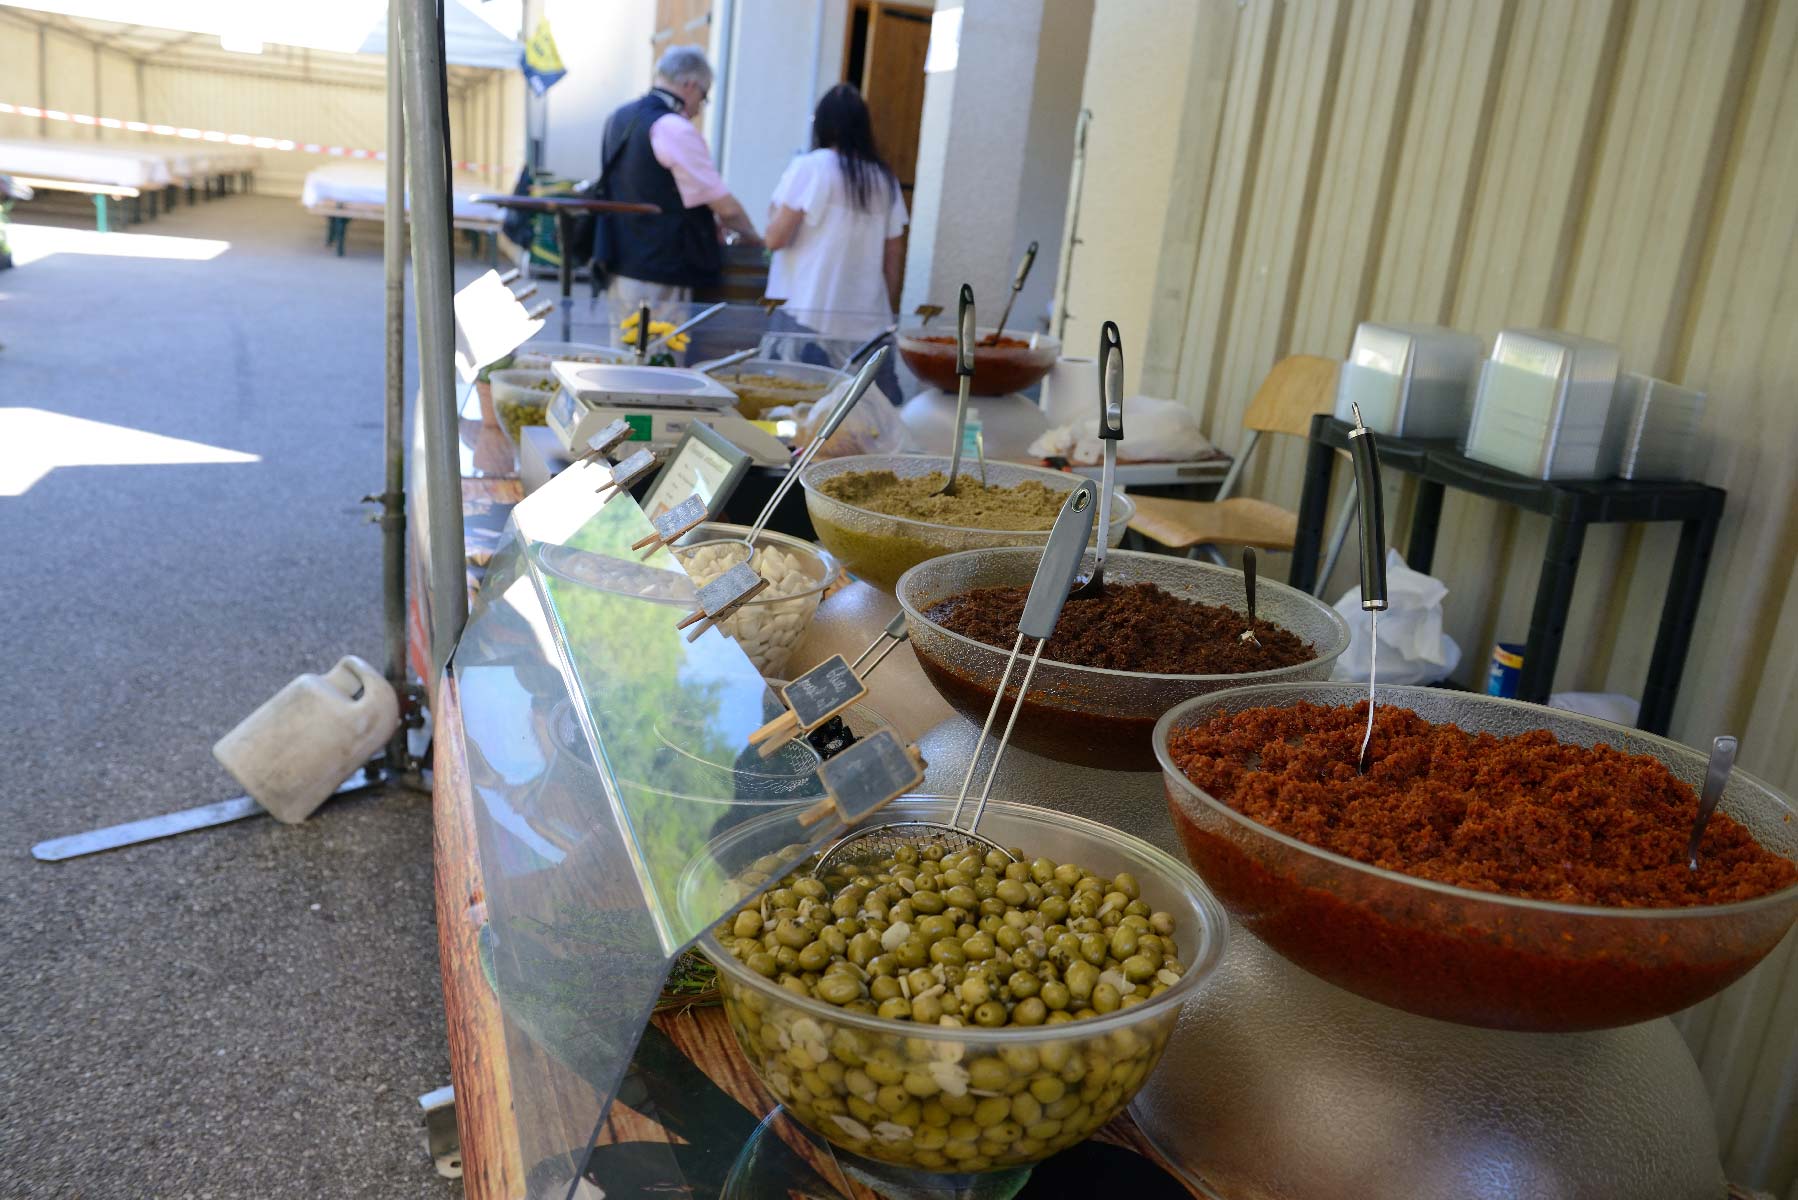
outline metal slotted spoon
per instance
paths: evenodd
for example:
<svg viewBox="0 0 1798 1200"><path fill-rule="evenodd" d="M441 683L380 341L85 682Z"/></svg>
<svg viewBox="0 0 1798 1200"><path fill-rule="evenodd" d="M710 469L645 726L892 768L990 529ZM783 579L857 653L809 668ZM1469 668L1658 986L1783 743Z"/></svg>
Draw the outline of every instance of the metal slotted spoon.
<svg viewBox="0 0 1798 1200"><path fill-rule="evenodd" d="M903 843L916 843L919 834L899 831L924 831L931 841L953 850L978 847L996 851L1016 861L1009 851L977 833L1002 759L1047 642L1053 633L1092 530L1097 489L1091 480L1084 480L1068 496L1052 530L1026 600L1017 635L962 782L955 807L947 823L917 821L893 822L851 832L826 849L811 874L819 878L844 865L868 860ZM959 825L980 759L1027 636L1038 639L1017 692L1016 702L999 737L968 826Z"/></svg>

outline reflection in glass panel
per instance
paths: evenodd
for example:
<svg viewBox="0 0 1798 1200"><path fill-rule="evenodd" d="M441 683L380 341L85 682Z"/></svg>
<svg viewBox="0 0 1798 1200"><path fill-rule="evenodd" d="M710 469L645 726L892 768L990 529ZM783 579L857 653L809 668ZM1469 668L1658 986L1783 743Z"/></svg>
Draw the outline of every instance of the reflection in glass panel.
<svg viewBox="0 0 1798 1200"><path fill-rule="evenodd" d="M672 957L706 926L723 917L741 892L732 881L753 864L772 875L842 828L833 818L803 831L796 817L821 797L815 753L801 741L764 760L747 737L781 708L742 650L714 629L689 642L675 625L694 605L692 583L663 550L645 558L629 548L651 530L639 507L626 497L601 505L594 493L605 468L582 463L517 506L507 542L496 556L455 658L485 895L481 963L502 1014L520 1157L531 1197L568 1196L653 1007Z"/></svg>

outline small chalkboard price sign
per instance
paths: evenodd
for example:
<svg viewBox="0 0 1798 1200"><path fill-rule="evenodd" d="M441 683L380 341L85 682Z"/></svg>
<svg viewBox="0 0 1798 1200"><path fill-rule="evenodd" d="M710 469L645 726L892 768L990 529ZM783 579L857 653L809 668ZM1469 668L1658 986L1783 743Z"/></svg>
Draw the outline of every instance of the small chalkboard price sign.
<svg viewBox="0 0 1798 1200"><path fill-rule="evenodd" d="M700 607L677 623L676 628L683 629L698 623L698 627L685 639L691 643L718 622L727 618L737 607L753 598L768 586L768 581L757 574L748 562L738 564L698 589L697 596Z"/></svg>
<svg viewBox="0 0 1798 1200"><path fill-rule="evenodd" d="M627 491L633 482L655 465L656 457L652 450L645 448L637 451L613 467L611 479L596 489L596 494L606 494L610 489L610 494L605 497L604 503Z"/></svg>
<svg viewBox="0 0 1798 1200"><path fill-rule="evenodd" d="M923 779L925 763L915 747L902 744L892 730L882 728L819 766L819 776L830 798L807 809L798 819L803 827L815 824L834 812L849 826L859 823L897 797L915 789Z"/></svg>
<svg viewBox="0 0 1798 1200"><path fill-rule="evenodd" d="M611 451L630 437L632 431L628 422L621 418L613 421L593 435L588 441L588 451L582 456L584 460L608 455Z"/></svg>
<svg viewBox="0 0 1798 1200"><path fill-rule="evenodd" d="M650 520L655 532L632 545L633 550L649 547L649 554L672 543L707 519L708 508L704 500L698 495L694 495Z"/></svg>
<svg viewBox="0 0 1798 1200"><path fill-rule="evenodd" d="M770 756L787 740L803 732L809 733L868 695L866 685L840 653L830 657L781 688L781 693L789 710L753 732L749 738L763 758Z"/></svg>

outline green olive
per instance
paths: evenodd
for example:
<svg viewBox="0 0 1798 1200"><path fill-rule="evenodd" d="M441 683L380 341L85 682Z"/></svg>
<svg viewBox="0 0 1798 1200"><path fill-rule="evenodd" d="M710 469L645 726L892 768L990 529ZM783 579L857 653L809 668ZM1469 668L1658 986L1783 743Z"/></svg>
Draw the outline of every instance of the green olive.
<svg viewBox="0 0 1798 1200"><path fill-rule="evenodd" d="M911 1016L911 1003L901 995L896 995L882 1001L879 1006L877 1012L882 1019L893 1020L907 1019Z"/></svg>
<svg viewBox="0 0 1798 1200"><path fill-rule="evenodd" d="M859 983L852 978L841 974L827 976L819 981L816 990L820 998L834 1005L844 1005L860 996L861 990Z"/></svg>

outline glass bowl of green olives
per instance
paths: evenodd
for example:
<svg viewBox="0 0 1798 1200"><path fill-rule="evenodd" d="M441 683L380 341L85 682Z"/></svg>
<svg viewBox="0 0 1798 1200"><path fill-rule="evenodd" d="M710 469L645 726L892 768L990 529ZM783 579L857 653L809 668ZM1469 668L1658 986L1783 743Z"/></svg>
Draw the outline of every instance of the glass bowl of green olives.
<svg viewBox="0 0 1798 1200"><path fill-rule="evenodd" d="M1128 1104L1158 1061L1180 1011L1221 957L1228 932L1225 911L1189 867L1138 838L1076 816L995 800L986 807L979 832L1011 854L923 837L894 847L884 839L877 857L813 876L814 859L776 879L778 856L760 860L739 883L762 891L702 937L698 947L716 965L728 1021L756 1074L793 1117L835 1146L885 1167L960 1175L1026 1168L1096 1132ZM945 797L907 797L889 804L877 821L947 821L955 802Z"/></svg>

